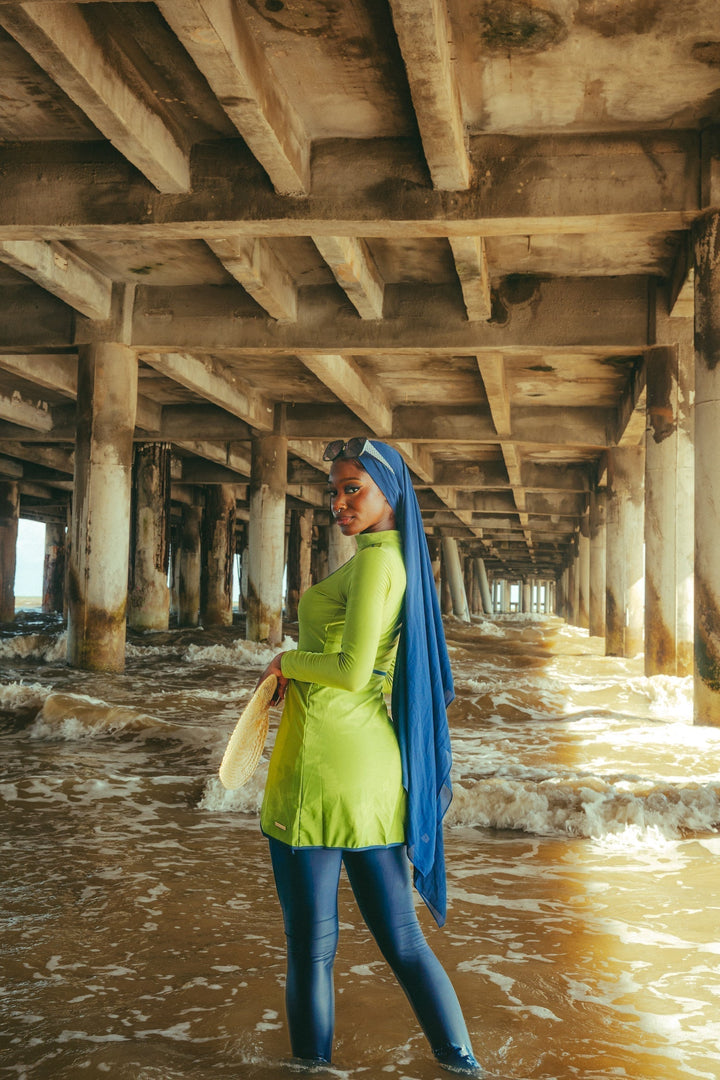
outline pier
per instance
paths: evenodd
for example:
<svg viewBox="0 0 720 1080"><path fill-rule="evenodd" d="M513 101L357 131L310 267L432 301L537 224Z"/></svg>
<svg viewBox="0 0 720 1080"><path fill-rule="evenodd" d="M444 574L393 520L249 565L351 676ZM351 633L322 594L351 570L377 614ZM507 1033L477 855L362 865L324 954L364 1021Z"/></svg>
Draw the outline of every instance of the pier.
<svg viewBox="0 0 720 1080"><path fill-rule="evenodd" d="M0 0L0 621L12 622L18 519L46 523L45 608L68 614L68 664L113 673L124 669L126 631L232 623L232 563L240 554L246 636L277 645L305 587L349 558L353 550L330 524L322 450L330 439L363 435L396 445L413 471L444 610L462 620L514 610L553 613L605 640L606 654L629 658L644 653L645 674L694 675L695 722L720 726L720 38L716 0L641 5L400 0L300 4L292 0L148 0L115 3Z"/></svg>

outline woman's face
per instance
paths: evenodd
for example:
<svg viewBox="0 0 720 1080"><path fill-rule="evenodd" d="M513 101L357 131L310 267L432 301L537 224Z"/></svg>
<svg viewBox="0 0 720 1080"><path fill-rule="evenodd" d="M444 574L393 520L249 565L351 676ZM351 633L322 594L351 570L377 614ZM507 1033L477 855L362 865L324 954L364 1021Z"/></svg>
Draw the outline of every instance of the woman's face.
<svg viewBox="0 0 720 1080"><path fill-rule="evenodd" d="M331 467L329 479L329 489L332 513L342 533L347 536L352 536L362 533L395 529L395 516L393 511L381 490L356 459L336 459Z"/></svg>

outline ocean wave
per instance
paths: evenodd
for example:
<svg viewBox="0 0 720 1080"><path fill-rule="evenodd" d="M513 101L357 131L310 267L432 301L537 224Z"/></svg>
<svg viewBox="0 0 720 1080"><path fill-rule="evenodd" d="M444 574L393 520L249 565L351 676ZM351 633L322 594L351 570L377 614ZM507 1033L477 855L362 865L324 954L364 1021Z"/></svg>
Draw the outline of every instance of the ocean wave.
<svg viewBox="0 0 720 1080"><path fill-rule="evenodd" d="M67 648L67 631L57 634L39 633L13 636L0 639L0 659L9 659L35 660L52 663L65 660Z"/></svg>
<svg viewBox="0 0 720 1080"><path fill-rule="evenodd" d="M28 729L28 737L37 740L60 740L71 741L80 739L95 738L126 732L135 733L158 728L175 729L175 725L143 713L130 706L112 704L84 695L50 693L45 699L39 712Z"/></svg>
<svg viewBox="0 0 720 1080"><path fill-rule="evenodd" d="M296 648L296 642L287 636L280 645L272 646L243 639L237 639L229 645L218 644L208 645L190 644L182 655L186 662L194 664L220 664L234 666L241 664L260 667L268 664L278 652Z"/></svg>
<svg viewBox="0 0 720 1080"><path fill-rule="evenodd" d="M43 703L51 692L50 688L45 687L38 683L26 683L13 681L5 684L0 684L0 709L9 712L22 712L36 708L40 708Z"/></svg>
<svg viewBox="0 0 720 1080"><path fill-rule="evenodd" d="M598 776L548 776L541 779L497 776L457 783L447 818L447 824L517 830L543 836L574 836L596 839L623 832L630 827L643 830L654 829L669 839L717 831L720 824L720 781L673 784L637 778L614 778L607 780Z"/></svg>

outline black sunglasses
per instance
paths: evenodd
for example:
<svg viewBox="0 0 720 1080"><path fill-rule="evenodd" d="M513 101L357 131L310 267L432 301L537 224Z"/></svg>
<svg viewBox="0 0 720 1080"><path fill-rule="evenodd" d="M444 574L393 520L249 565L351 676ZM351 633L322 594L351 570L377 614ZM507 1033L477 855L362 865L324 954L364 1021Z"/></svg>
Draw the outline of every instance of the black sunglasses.
<svg viewBox="0 0 720 1080"><path fill-rule="evenodd" d="M365 450L368 440L363 437L354 437L347 441L340 439L334 440L327 445L322 456L323 460L332 462L339 458L356 459Z"/></svg>

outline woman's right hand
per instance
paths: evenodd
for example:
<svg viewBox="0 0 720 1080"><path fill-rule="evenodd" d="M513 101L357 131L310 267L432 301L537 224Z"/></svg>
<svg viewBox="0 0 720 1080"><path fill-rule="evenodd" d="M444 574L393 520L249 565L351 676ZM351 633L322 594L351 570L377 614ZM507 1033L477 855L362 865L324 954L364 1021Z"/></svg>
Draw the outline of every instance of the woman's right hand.
<svg viewBox="0 0 720 1080"><path fill-rule="evenodd" d="M282 674L281 664L281 660L283 653L281 652L273 658L259 678L256 684L255 690L271 675L275 675L278 681L276 689L270 702L271 706L281 703L284 699L289 679Z"/></svg>

